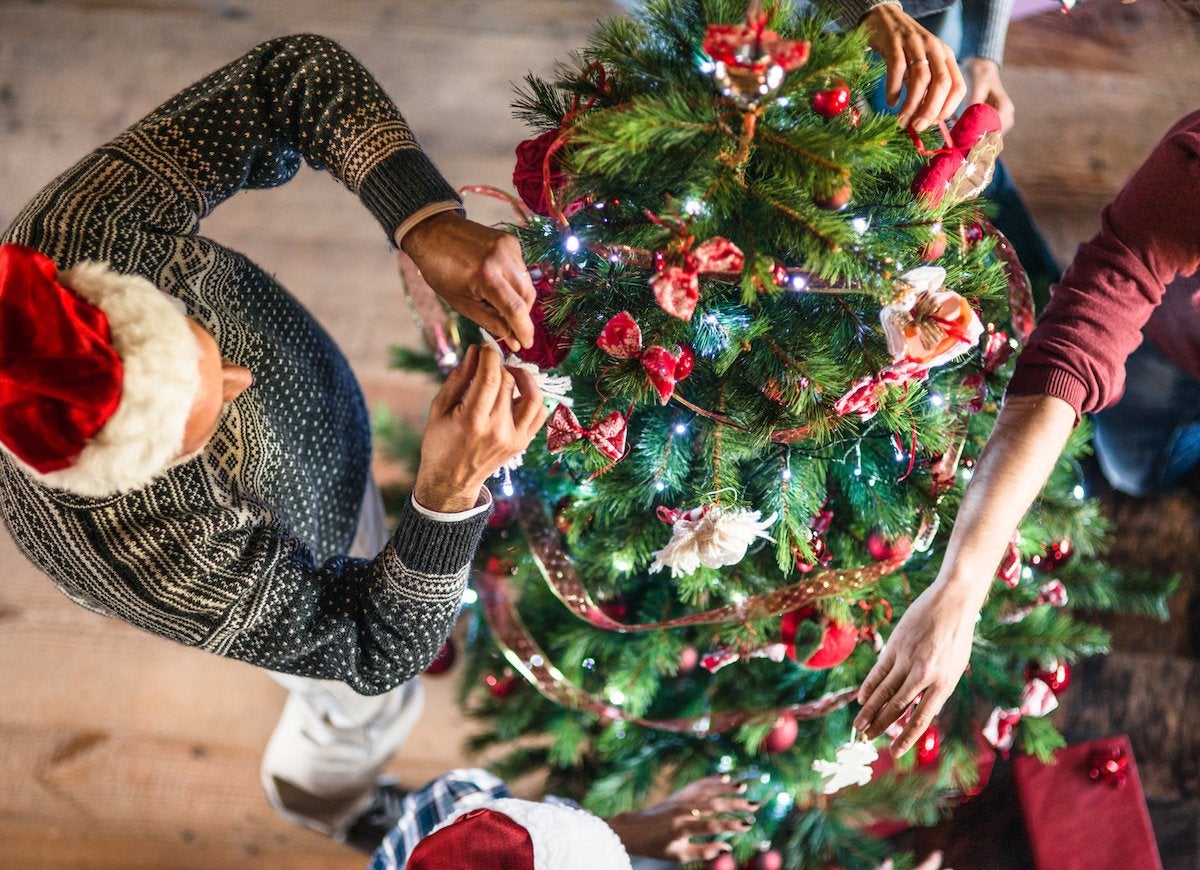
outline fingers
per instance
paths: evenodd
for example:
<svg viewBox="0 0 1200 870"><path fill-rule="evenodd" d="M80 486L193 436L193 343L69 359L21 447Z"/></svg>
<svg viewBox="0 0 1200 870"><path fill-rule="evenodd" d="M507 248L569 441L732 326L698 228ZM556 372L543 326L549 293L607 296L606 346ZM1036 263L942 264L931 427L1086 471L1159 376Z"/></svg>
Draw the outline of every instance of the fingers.
<svg viewBox="0 0 1200 870"><path fill-rule="evenodd" d="M916 706L910 719L898 737L891 742L890 749L894 757L900 757L911 749L932 724L944 703L946 697L940 690L928 690Z"/></svg>
<svg viewBox="0 0 1200 870"><path fill-rule="evenodd" d="M519 434L526 442L534 436L548 417L549 411L543 400L541 392L531 372L526 369L510 369L515 380L516 389L520 394L513 407L513 418Z"/></svg>
<svg viewBox="0 0 1200 870"><path fill-rule="evenodd" d="M431 404L431 415L442 415L462 401L468 387L475 374L478 360L478 348L473 345L468 347L462 361L447 377L443 385Z"/></svg>
<svg viewBox="0 0 1200 870"><path fill-rule="evenodd" d="M899 34L893 34L888 40L879 46L877 50L884 62L887 70L886 85L886 100L888 105L893 106L899 101L901 90L904 85L907 72L907 65L905 60L903 40Z"/></svg>
<svg viewBox="0 0 1200 870"><path fill-rule="evenodd" d="M483 347L478 354L476 369L463 399L463 406L489 415L496 404L503 380L502 375L503 369L499 352L490 347Z"/></svg>
<svg viewBox="0 0 1200 870"><path fill-rule="evenodd" d="M894 656L890 647L885 644L876 662L861 685L857 695L858 704L866 706L868 699L872 696L891 670ZM861 729L856 718L855 727Z"/></svg>
<svg viewBox="0 0 1200 870"><path fill-rule="evenodd" d="M731 853L732 845L726 842L709 842L707 843L684 843L671 850L672 857L677 861L684 864L697 861L710 861L725 853Z"/></svg>
<svg viewBox="0 0 1200 870"><path fill-rule="evenodd" d="M932 77L930 62L922 48L916 50L901 63L905 66L904 78L907 89L904 101L898 112L897 119L902 128L906 128L915 120L917 109L921 107Z"/></svg>
<svg viewBox="0 0 1200 870"><path fill-rule="evenodd" d="M965 91L965 82L952 55L948 53L931 52L927 65L929 69L928 84L923 98L915 113L913 125L919 131L949 116L960 101Z"/></svg>
<svg viewBox="0 0 1200 870"><path fill-rule="evenodd" d="M872 683L869 693L865 691L868 687L866 682L859 694L862 707L854 722L854 727L869 737L873 731L883 730L882 728L876 729L876 721L884 704L891 700L904 683L904 675L902 671L892 669L881 658L867 678Z"/></svg>

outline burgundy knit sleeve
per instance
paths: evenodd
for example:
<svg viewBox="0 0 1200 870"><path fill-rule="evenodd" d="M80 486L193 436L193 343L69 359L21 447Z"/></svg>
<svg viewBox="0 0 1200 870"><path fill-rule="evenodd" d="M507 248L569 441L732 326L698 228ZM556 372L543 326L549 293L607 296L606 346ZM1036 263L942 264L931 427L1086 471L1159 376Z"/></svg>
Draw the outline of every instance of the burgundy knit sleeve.
<svg viewBox="0 0 1200 870"><path fill-rule="evenodd" d="M1177 123L1101 214L1101 229L1095 237L1081 246L1041 315L1030 341L1020 356L1008 395L1051 395L1069 402L1079 414L1094 411L1116 402L1123 389L1125 360L1142 341L1141 331L1172 279L1194 273L1200 265L1200 112L1195 112Z"/></svg>

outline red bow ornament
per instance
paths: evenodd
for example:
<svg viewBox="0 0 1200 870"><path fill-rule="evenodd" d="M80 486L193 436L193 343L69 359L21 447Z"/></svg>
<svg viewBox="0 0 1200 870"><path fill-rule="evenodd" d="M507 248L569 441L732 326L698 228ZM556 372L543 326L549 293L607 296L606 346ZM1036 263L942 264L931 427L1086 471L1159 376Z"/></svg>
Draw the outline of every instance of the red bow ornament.
<svg viewBox="0 0 1200 870"><path fill-rule="evenodd" d="M834 412L838 417L856 413L863 421L871 418L879 411L879 402L886 388L892 386L904 386L924 379L928 373L928 367L915 360L905 360L886 367L876 374L865 376L853 384L847 392L834 403Z"/></svg>
<svg viewBox="0 0 1200 870"><path fill-rule="evenodd" d="M1017 707L1009 708L995 707L982 731L984 738L994 747L1006 753L1012 747L1015 727L1024 716L1039 718L1048 714L1058 707L1057 697L1047 683L1041 679L1033 678L1026 684Z"/></svg>
<svg viewBox="0 0 1200 870"><path fill-rule="evenodd" d="M572 411L564 405L560 404L553 411L547 424L547 447L552 454L583 438L589 441L600 453L613 462L619 461L624 454L626 445L627 421L620 412L614 411L603 418L593 427L586 428L582 426Z"/></svg>
<svg viewBox="0 0 1200 870"><path fill-rule="evenodd" d="M1118 788L1125 785L1129 772L1130 757L1119 743L1108 746L1103 746L1092 751L1089 756L1089 776L1095 783L1104 783L1112 788Z"/></svg>
<svg viewBox="0 0 1200 870"><path fill-rule="evenodd" d="M744 265L744 253L732 242L722 237L714 237L697 246L692 251L683 250L683 265L662 265L649 282L654 291L657 302L664 311L681 320L690 321L699 297L699 277L702 272L739 273Z"/></svg>
<svg viewBox="0 0 1200 870"><path fill-rule="evenodd" d="M767 28L768 15L756 0L748 7L744 24L710 24L706 30L703 49L714 61L713 75L723 94L744 108L753 108L779 88L786 73L803 65L808 59L810 46L806 40L782 40L777 33Z"/></svg>
<svg viewBox="0 0 1200 870"><path fill-rule="evenodd" d="M1020 541L1019 532L1014 532L999 566L996 575L1008 588L1014 588L1019 584L1022 568L1021 555L1019 547Z"/></svg>
<svg viewBox="0 0 1200 870"><path fill-rule="evenodd" d="M642 352L643 343L640 327L629 312L623 311L609 319L596 341L597 346L611 356L621 359L639 359L662 404L668 404L677 382L684 380L691 372L694 366L694 356L688 347L680 347L677 353L673 354L661 346L655 345Z"/></svg>
<svg viewBox="0 0 1200 870"><path fill-rule="evenodd" d="M1038 606L1047 605L1060 608L1065 606L1068 602L1068 596L1066 588L1060 580L1055 579L1046 582L1040 587L1038 596L1032 604L1023 606L997 617L997 622L1004 624L1013 624L1021 621L1029 615Z"/></svg>

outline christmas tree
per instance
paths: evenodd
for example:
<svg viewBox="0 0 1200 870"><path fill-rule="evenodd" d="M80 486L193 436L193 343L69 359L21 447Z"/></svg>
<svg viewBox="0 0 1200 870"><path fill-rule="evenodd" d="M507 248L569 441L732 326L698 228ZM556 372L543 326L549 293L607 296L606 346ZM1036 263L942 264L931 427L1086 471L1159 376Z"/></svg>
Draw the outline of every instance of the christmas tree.
<svg viewBox="0 0 1200 870"><path fill-rule="evenodd" d="M589 44L551 79L527 78L516 108L537 134L517 148L518 233L536 280L538 343L522 357L550 374L557 403L546 430L497 488L497 506L478 566L463 698L490 726L473 748L506 747L496 769L509 778L543 769L551 791L573 795L601 815L626 811L655 794L717 771L747 778L763 807L734 850L741 861L778 852L786 866L874 867L889 851L875 836L890 821L925 824L976 788L997 747L1046 756L1063 742L1047 718L1076 658L1105 650L1107 635L1072 612L1121 608L1163 616L1164 581L1120 575L1097 562L1108 526L1083 489L1078 460L1087 450L1087 424L1080 426L1049 484L1014 539L978 625L970 670L915 754L874 762L869 780L847 757L869 764L875 750L851 739L854 694L896 618L935 575L962 489L992 425L1017 349L1033 324L1027 284L1008 244L989 226L977 200L1000 146L998 124L984 107L969 108L954 126L916 137L862 106L883 72L858 33L831 33L826 18L801 16L786 2L765 11L742 0L654 0L633 15L600 24ZM454 334L426 323L439 362L454 361Z"/></svg>

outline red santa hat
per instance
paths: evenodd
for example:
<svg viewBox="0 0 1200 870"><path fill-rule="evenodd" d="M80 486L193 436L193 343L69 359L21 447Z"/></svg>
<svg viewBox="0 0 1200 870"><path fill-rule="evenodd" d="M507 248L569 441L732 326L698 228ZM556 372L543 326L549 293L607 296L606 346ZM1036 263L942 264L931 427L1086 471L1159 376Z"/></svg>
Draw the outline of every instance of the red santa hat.
<svg viewBox="0 0 1200 870"><path fill-rule="evenodd" d="M142 277L117 274L104 263L82 262L61 274L50 259L27 246L0 244L0 446L27 472L45 485L93 497L108 496L144 486L180 455L185 427L199 386L199 346L177 302Z"/></svg>
<svg viewBox="0 0 1200 870"><path fill-rule="evenodd" d="M604 821L586 811L561 804L539 803L504 797L490 802L483 807L469 810L445 822L418 843L409 857L405 870L462 870L466 868L487 868L491 870L572 870L583 867L593 870L630 870L631 862L618 836Z"/></svg>

